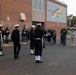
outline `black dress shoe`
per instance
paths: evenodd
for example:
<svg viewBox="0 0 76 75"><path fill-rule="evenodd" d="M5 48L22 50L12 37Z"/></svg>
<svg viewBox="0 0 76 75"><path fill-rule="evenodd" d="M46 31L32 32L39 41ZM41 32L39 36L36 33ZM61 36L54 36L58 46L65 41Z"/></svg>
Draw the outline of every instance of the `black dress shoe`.
<svg viewBox="0 0 76 75"><path fill-rule="evenodd" d="M14 57L14 59L19 59L16 57Z"/></svg>
<svg viewBox="0 0 76 75"><path fill-rule="evenodd" d="M38 61L40 60L36 60L36 63L42 63L42 60Z"/></svg>
<svg viewBox="0 0 76 75"><path fill-rule="evenodd" d="M19 55L16 57L19 58Z"/></svg>
<svg viewBox="0 0 76 75"><path fill-rule="evenodd" d="M18 59L18 56L15 56L14 59Z"/></svg>

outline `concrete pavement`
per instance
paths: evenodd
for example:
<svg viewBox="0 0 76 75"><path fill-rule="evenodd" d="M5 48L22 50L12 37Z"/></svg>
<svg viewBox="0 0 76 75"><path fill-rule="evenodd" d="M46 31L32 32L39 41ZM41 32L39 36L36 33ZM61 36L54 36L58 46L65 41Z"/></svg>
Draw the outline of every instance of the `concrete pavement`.
<svg viewBox="0 0 76 75"><path fill-rule="evenodd" d="M43 63L37 64L39 63L35 63L35 60L34 55L30 55L30 50L29 46L30 48L29 44L24 45L23 43L22 45L22 49L21 47L20 55L19 59L14 59L13 56L13 46L5 47L4 48L3 53L4 51L4 56L1 56L0 59L0 75L76 75L76 45L75 47L71 47L70 45L70 41L68 38L67 43L67 45L66 46L62 46L59 42L58 40L56 45L51 45L50 43L46 44L46 47L47 48L43 49L43 55L42 57Z"/></svg>

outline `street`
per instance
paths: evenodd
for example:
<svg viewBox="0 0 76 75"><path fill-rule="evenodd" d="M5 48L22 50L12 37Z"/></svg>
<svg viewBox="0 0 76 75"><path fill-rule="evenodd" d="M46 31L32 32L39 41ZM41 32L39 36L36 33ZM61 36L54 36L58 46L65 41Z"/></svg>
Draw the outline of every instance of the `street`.
<svg viewBox="0 0 76 75"><path fill-rule="evenodd" d="M67 44L66 46L62 46L59 42L58 40L56 45L51 45L50 43L46 44L46 48L44 50L43 48L43 53L42 57L43 63L35 63L35 60L34 55L30 55L30 48L29 43L25 45L22 44L21 46L22 46L21 48L20 55L18 59L14 59L13 54L13 46L5 47L4 48L3 53L4 51L4 56L0 56L0 75L76 75L76 45L75 47L71 47L70 44L69 40L67 40Z"/></svg>

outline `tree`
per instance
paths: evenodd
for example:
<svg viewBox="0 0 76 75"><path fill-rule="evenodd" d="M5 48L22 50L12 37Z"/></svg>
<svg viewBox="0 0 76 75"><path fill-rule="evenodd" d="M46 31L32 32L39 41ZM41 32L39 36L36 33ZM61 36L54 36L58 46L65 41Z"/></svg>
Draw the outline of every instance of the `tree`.
<svg viewBox="0 0 76 75"><path fill-rule="evenodd" d="M75 23L76 25L76 16L70 15L67 17L67 26L71 26L70 27L74 26Z"/></svg>

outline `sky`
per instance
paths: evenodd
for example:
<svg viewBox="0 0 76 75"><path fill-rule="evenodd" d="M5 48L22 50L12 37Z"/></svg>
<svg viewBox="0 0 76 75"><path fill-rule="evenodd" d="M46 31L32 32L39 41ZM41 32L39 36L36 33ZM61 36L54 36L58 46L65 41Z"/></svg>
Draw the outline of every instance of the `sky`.
<svg viewBox="0 0 76 75"><path fill-rule="evenodd" d="M73 14L73 16L76 16L76 0L58 0L64 2L66 5L67 3L67 11L68 9L67 13L68 15Z"/></svg>

